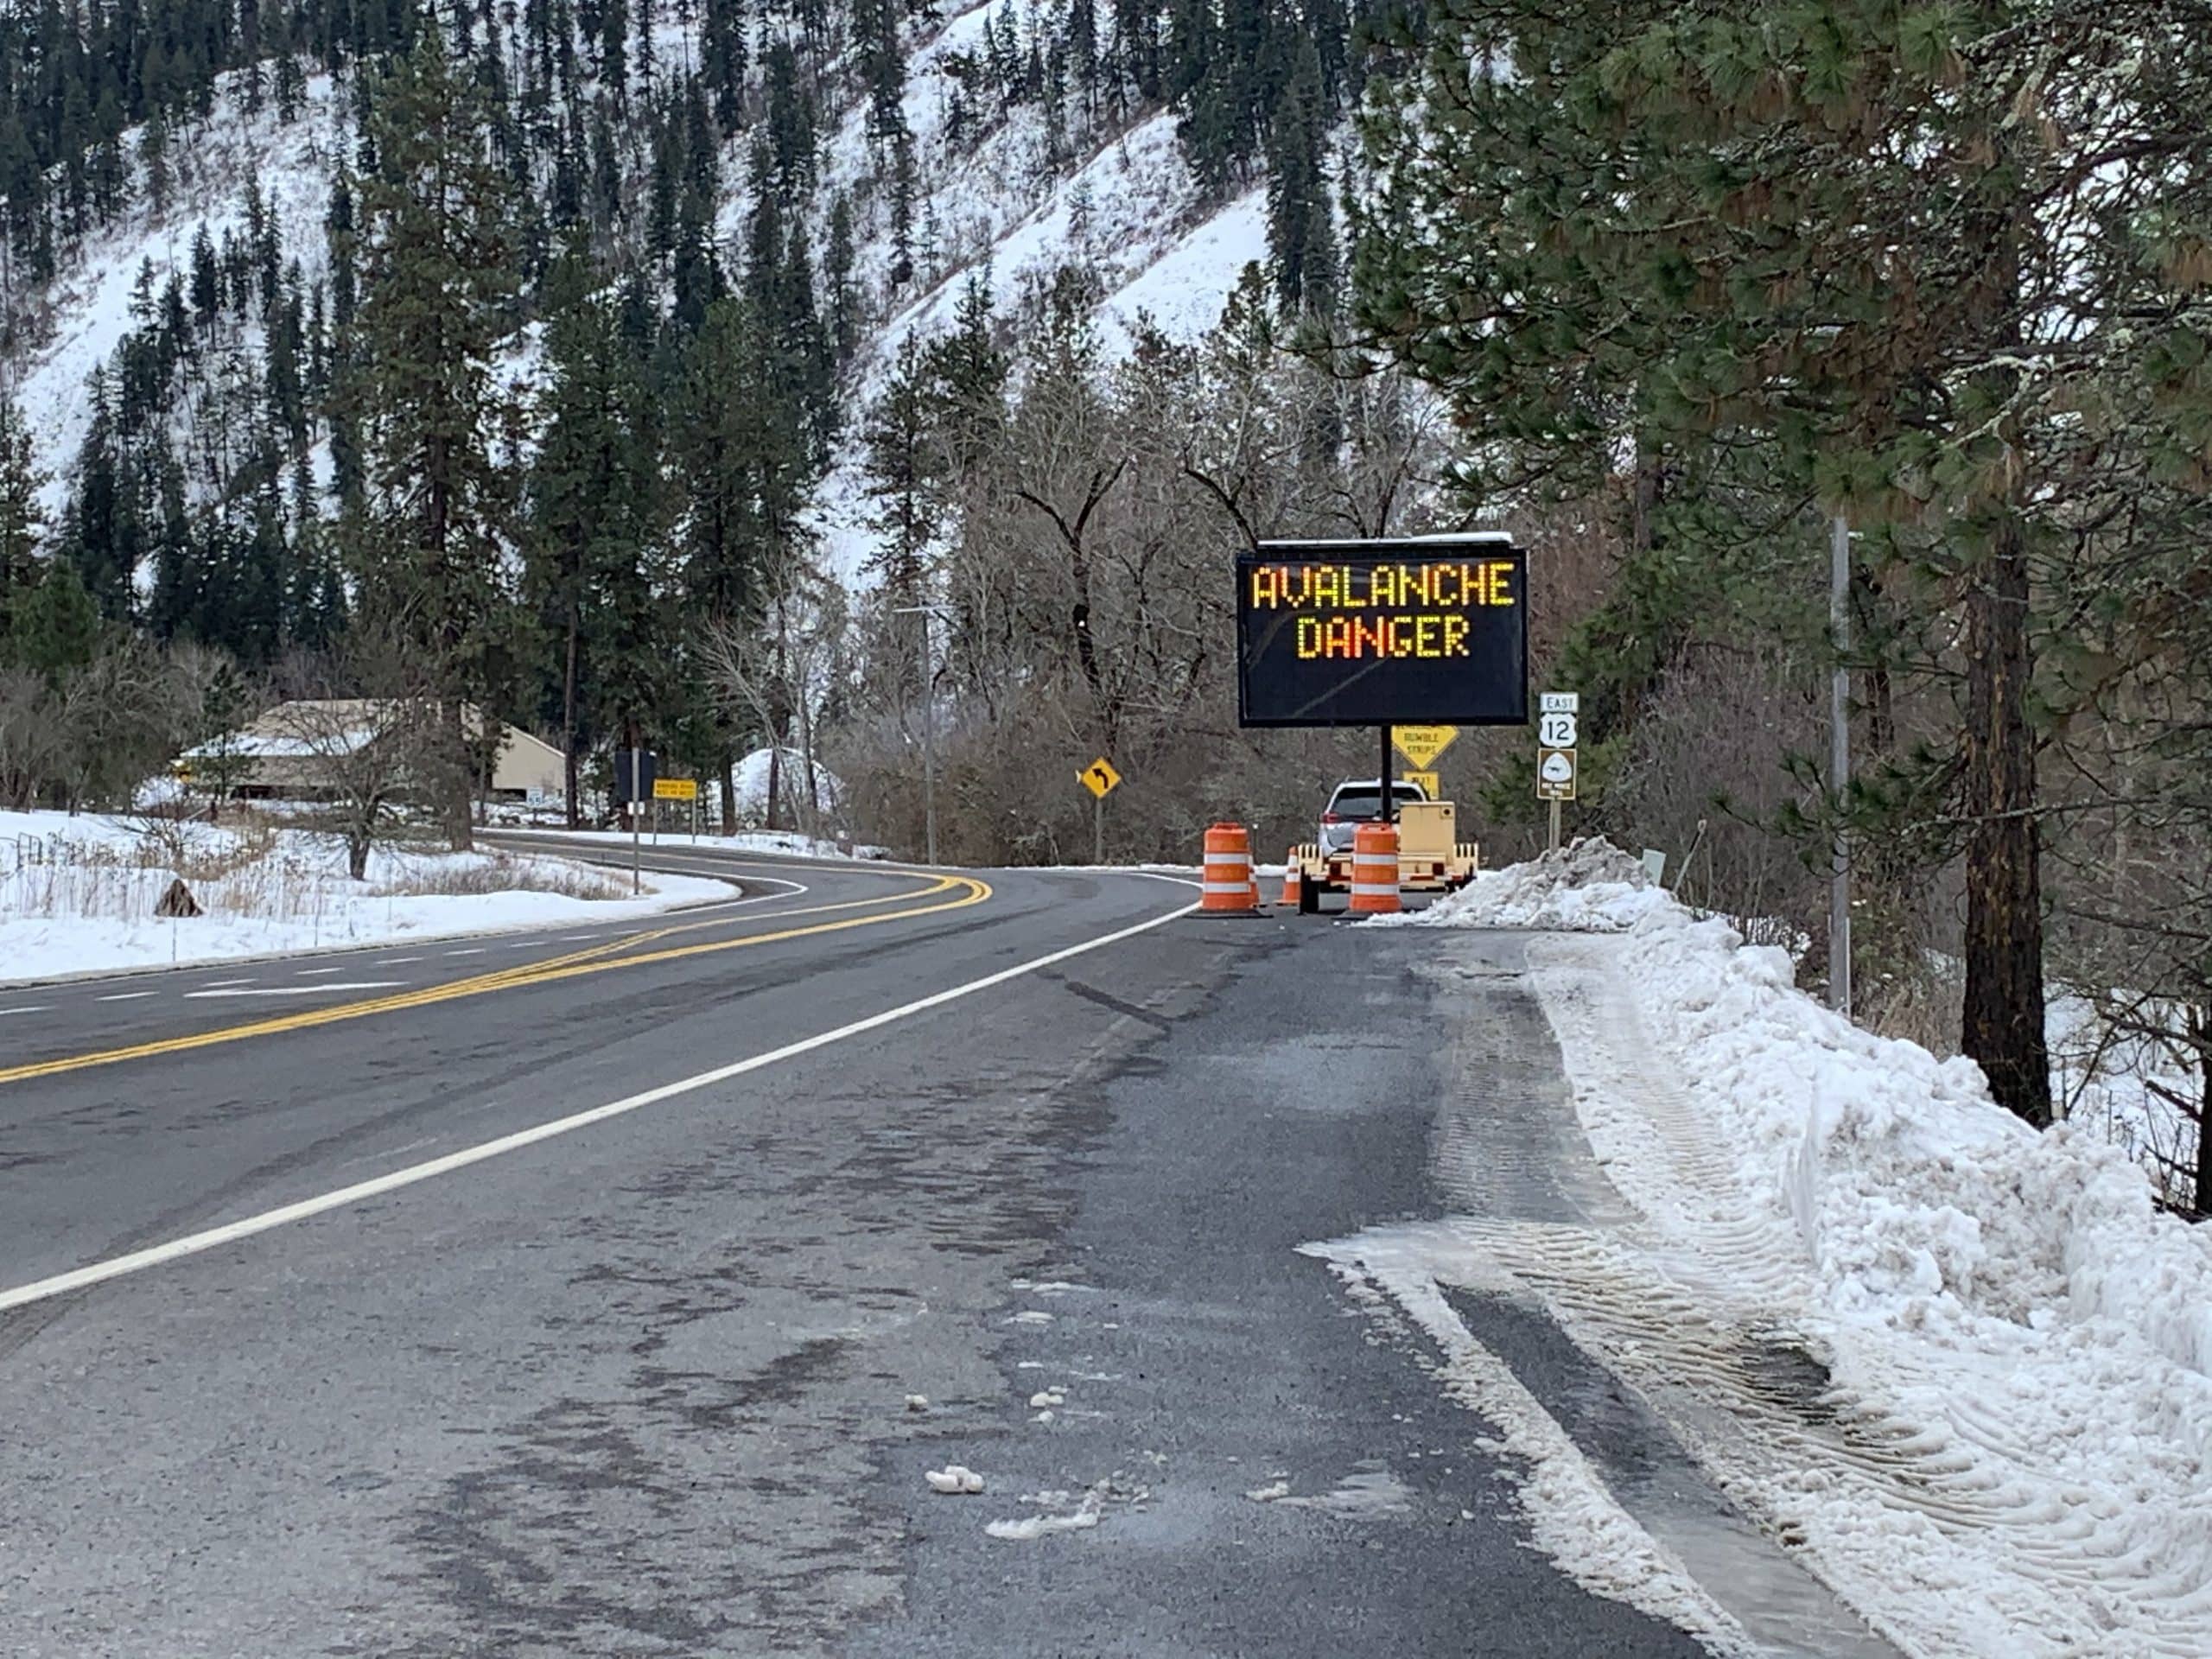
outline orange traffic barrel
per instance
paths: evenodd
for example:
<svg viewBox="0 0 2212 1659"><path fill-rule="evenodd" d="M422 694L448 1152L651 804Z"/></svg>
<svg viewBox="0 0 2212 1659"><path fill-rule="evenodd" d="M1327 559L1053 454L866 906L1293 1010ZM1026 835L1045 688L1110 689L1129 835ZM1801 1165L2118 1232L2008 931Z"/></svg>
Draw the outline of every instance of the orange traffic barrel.
<svg viewBox="0 0 2212 1659"><path fill-rule="evenodd" d="M1205 832L1200 908L1204 912L1247 914L1257 909L1256 885L1253 875L1249 833L1241 824L1217 823Z"/></svg>
<svg viewBox="0 0 2212 1659"><path fill-rule="evenodd" d="M1283 886L1281 902L1284 906L1297 907L1300 905L1302 893L1302 869L1297 849L1294 847L1287 853Z"/></svg>
<svg viewBox="0 0 2212 1659"><path fill-rule="evenodd" d="M1361 823L1355 829L1353 864L1348 911L1353 914L1395 913L1401 910L1398 839L1395 826L1386 823Z"/></svg>

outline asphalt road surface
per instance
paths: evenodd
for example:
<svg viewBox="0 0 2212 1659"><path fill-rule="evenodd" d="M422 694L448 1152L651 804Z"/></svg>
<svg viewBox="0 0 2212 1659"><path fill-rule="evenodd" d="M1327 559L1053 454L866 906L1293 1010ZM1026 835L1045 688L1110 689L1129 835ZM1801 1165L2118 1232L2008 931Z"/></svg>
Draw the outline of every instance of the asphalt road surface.
<svg viewBox="0 0 2212 1659"><path fill-rule="evenodd" d="M1325 918L1191 917L1189 886L1132 874L923 872L665 851L661 864L732 880L729 902L645 922L0 992L0 1654L30 1656L1177 1656L1679 1655L1701 1650L1678 1630L1581 1589L1535 1550L1490 1426L1446 1395L1417 1342L1389 1338L1302 1244L1440 1212L1432 1157L1452 1055L1489 1044L1498 1081L1453 1098L1515 1144L1564 1097L1543 1024L1496 938L1351 930ZM1520 1308L1460 1307L1624 1491L1640 1491L1771 1592L1775 1652L1865 1652L1554 1332ZM925 1476L956 1463L982 1475L981 1495L938 1495ZM1457 951L1488 964L1446 986L1433 963Z"/></svg>

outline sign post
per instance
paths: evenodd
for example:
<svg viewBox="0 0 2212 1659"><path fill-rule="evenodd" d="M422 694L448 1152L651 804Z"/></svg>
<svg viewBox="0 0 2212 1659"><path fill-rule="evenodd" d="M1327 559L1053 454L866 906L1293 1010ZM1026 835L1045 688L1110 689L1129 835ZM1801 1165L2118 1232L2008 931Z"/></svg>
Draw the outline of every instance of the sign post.
<svg viewBox="0 0 2212 1659"><path fill-rule="evenodd" d="M616 805L627 807L632 831L633 868L633 894L641 891L641 818L647 801L655 796L658 757L651 750L632 748L617 751L614 757L613 791Z"/></svg>
<svg viewBox="0 0 2212 1659"><path fill-rule="evenodd" d="M1105 798L1119 785L1122 777L1107 758L1101 756L1077 773L1078 779L1094 798L1093 829L1093 865L1103 865L1103 808Z"/></svg>
<svg viewBox="0 0 2212 1659"><path fill-rule="evenodd" d="M662 809L658 804L664 801L687 802L690 804L692 827L691 839L696 843L697 804L699 791L697 781L694 779L656 778L652 785L656 820L656 846L660 830Z"/></svg>
<svg viewBox="0 0 2212 1659"><path fill-rule="evenodd" d="M1536 796L1548 803L1548 847L1554 854L1560 849L1561 836L1561 802L1576 799L1578 776L1577 755L1579 693L1548 692L1541 694L1538 727L1539 753L1536 777Z"/></svg>
<svg viewBox="0 0 2212 1659"><path fill-rule="evenodd" d="M1435 760L1458 738L1459 728L1449 725L1401 725L1389 728L1395 750L1408 760L1409 769L1402 773L1400 780L1418 785L1430 801L1442 798L1439 774L1433 769Z"/></svg>

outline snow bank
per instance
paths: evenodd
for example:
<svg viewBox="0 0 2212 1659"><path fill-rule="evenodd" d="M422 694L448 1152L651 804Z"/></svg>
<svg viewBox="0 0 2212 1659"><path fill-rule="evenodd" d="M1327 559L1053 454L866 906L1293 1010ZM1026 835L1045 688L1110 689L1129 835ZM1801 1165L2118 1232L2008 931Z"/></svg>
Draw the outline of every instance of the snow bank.
<svg viewBox="0 0 2212 1659"><path fill-rule="evenodd" d="M559 857L378 848L363 882L347 878L343 843L336 836L301 830L255 830L191 824L151 827L126 819L48 812L0 812L0 979L11 982L385 943L626 919L733 896L727 882L692 877L649 874L645 893L631 898L626 883ZM152 914L162 893L181 874L204 914L167 920Z"/></svg>
<svg viewBox="0 0 2212 1659"><path fill-rule="evenodd" d="M1577 1338L1660 1399L1686 1389L1729 1414L1726 1433L1699 1435L1691 1408L1676 1423L1721 1484L1752 1514L1796 1536L1822 1575L1907 1646L1934 1654L2212 1653L2212 1234L2157 1211L2145 1174L2118 1148L2077 1125L2037 1134L1993 1102L1978 1066L1863 1031L1795 988L1789 957L1681 906L1616 849L1590 842L1492 875L1401 925L1547 928L1527 949L1531 976L1559 1039L1581 1123L1611 1183L1638 1214L1574 1269L1528 1268L1537 1246L1493 1230L1491 1258L1557 1275L1546 1294ZM1775 1347L1778 1335L1827 1367L1817 1396L1789 1411L1732 1355Z"/></svg>
<svg viewBox="0 0 2212 1659"><path fill-rule="evenodd" d="M1376 918L1367 925L1525 927L1620 931L1672 902L1664 890L1654 887L1642 864L1605 842L1580 839L1560 853L1500 869L1480 871L1469 885L1421 911Z"/></svg>

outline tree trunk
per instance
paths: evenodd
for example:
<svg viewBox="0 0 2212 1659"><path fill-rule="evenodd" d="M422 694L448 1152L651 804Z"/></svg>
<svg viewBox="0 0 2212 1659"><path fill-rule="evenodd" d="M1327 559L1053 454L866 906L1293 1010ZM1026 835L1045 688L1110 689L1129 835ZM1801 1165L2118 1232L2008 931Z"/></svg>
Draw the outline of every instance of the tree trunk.
<svg viewBox="0 0 2212 1659"><path fill-rule="evenodd" d="M365 834L357 833L347 836L347 849L349 875L352 880L358 881L365 880L372 843L372 837Z"/></svg>
<svg viewBox="0 0 2212 1659"><path fill-rule="evenodd" d="M474 770L462 703L459 698L448 698L441 712L448 756L446 793L443 811L450 849L463 853L473 849L472 798Z"/></svg>
<svg viewBox="0 0 2212 1659"><path fill-rule="evenodd" d="M772 831L776 829L780 783L781 734L779 729L772 726L769 734L769 756L764 828Z"/></svg>
<svg viewBox="0 0 2212 1659"><path fill-rule="evenodd" d="M2197 1117L2197 1144L2195 1166L2194 1209L2198 1217L2212 1217L2212 1006L2199 1003L2190 1006L2186 1014L2186 1028L2197 1060L2199 1073L2199 1098Z"/></svg>
<svg viewBox="0 0 2212 1659"><path fill-rule="evenodd" d="M2026 715L2031 672L2029 567L2018 519L2009 513L1998 531L1988 564L1978 572L1967 606L1967 708L1964 747L1966 804L1970 822L1966 850L1966 986L1961 1047L1984 1069L1996 1101L2039 1128L2051 1122L2051 1104L2046 1041L2035 751Z"/></svg>
<svg viewBox="0 0 2212 1659"><path fill-rule="evenodd" d="M571 831L580 828L580 767L576 743L576 713L580 625L579 611L572 598L569 618L563 696L564 787L566 793L566 825Z"/></svg>
<svg viewBox="0 0 2212 1659"><path fill-rule="evenodd" d="M737 828L734 783L735 770L734 759L725 753L721 766L721 833L726 836L735 835Z"/></svg>
<svg viewBox="0 0 2212 1659"><path fill-rule="evenodd" d="M808 807L807 834L818 836L822 834L823 823L818 774L815 757L813 722L807 701L803 694L798 702L798 721Z"/></svg>

